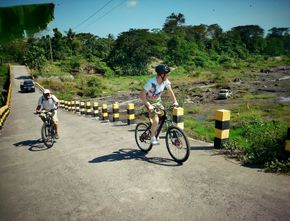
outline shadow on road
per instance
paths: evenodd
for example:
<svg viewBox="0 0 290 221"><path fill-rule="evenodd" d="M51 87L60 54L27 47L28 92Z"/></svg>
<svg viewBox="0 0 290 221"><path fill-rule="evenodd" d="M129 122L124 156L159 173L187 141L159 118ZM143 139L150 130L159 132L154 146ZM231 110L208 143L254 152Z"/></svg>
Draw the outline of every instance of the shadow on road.
<svg viewBox="0 0 290 221"><path fill-rule="evenodd" d="M20 80L32 79L32 77L28 75L24 75L26 76L21 76L14 78Z"/></svg>
<svg viewBox="0 0 290 221"><path fill-rule="evenodd" d="M21 141L17 143L13 144L14 146L19 147L29 147L28 150L31 151L42 151L50 149L51 148L46 147L43 143L41 139L36 139L38 140L29 140Z"/></svg>
<svg viewBox="0 0 290 221"><path fill-rule="evenodd" d="M192 146L191 145L190 150L212 150L215 148L212 146Z"/></svg>
<svg viewBox="0 0 290 221"><path fill-rule="evenodd" d="M147 157L145 153L139 150L133 149L119 149L118 151L114 151L113 153L104 156L98 157L88 162L91 163L95 163L110 162L126 160L140 160L159 165L166 166L179 166L183 164L179 164L174 161L170 159L163 158L157 157Z"/></svg>

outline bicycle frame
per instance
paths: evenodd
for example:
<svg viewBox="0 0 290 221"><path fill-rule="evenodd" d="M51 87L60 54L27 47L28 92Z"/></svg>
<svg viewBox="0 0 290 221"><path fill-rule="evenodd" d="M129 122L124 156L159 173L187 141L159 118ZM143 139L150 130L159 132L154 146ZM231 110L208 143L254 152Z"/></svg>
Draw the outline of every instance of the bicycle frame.
<svg viewBox="0 0 290 221"><path fill-rule="evenodd" d="M164 115L160 117L159 118L159 122L158 127L156 133L156 137L158 137L165 123L166 123L166 127L168 128L174 124L172 122L170 116L169 117L166 110L161 110L164 111ZM150 118L149 119L150 121ZM151 128L151 125L150 126Z"/></svg>
<svg viewBox="0 0 290 221"><path fill-rule="evenodd" d="M159 123L156 132L156 137L160 137L159 136L165 123L167 128L166 127L165 140L166 146L169 153L174 160L179 163L185 162L188 158L190 154L190 145L186 136L184 132L173 124L171 116L166 112L172 108L166 108L163 110L164 114L159 117ZM135 139L138 146L142 151L147 152L151 150L153 145L154 144L150 143L151 129L152 124L148 113L146 115L150 120L149 124L141 122L137 124L135 132Z"/></svg>

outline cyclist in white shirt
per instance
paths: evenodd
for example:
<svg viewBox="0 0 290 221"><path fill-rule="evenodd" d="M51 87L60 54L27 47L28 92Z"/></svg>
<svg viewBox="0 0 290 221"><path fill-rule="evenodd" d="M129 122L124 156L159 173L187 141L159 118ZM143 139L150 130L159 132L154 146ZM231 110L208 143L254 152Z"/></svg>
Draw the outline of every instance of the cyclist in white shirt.
<svg viewBox="0 0 290 221"><path fill-rule="evenodd" d="M49 111L54 110L52 111L53 115L53 122L55 126L55 129L56 133L55 138L57 139L59 138L58 125L58 121L57 112L59 101L55 96L51 94L50 90L46 89L45 89L42 96L40 97L38 101L38 105L36 108L36 112L39 112L41 108L44 110Z"/></svg>
<svg viewBox="0 0 290 221"><path fill-rule="evenodd" d="M161 95L165 87L168 91L170 96L174 103L173 106L178 106L178 102L177 101L174 93L171 87L171 83L167 78L169 71L170 73L170 69L167 65L163 64L159 64L161 65L156 66L155 70L157 74L157 76L152 78L145 84L144 88L141 92L140 94L140 98L142 102L145 106L149 112L149 116L152 124L151 129L151 144L155 145L159 143L158 142L156 138L156 132L159 121L160 113L160 112L155 111L154 108L157 108L164 109L164 108L161 103Z"/></svg>

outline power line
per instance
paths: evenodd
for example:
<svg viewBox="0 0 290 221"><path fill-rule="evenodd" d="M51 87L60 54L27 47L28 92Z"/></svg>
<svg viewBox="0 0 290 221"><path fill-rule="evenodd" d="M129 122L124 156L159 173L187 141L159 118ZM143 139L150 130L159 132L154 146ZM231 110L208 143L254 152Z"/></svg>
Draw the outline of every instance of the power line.
<svg viewBox="0 0 290 221"><path fill-rule="evenodd" d="M104 8L110 3L114 0L109 0L108 2L95 12L90 16L80 23L73 28L74 29L75 29L80 26L94 16Z"/></svg>
<svg viewBox="0 0 290 221"><path fill-rule="evenodd" d="M128 1L126 0L125 0L121 2L117 5L111 9L106 13L103 15L99 17L93 22L84 27L84 29L90 26L98 21L110 13L114 10L119 7L126 2Z"/></svg>

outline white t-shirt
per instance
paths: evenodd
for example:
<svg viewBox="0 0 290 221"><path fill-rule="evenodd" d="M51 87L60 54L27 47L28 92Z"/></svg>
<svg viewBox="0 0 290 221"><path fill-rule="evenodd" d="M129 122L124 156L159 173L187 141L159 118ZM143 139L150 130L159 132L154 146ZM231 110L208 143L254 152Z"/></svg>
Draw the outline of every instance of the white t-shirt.
<svg viewBox="0 0 290 221"><path fill-rule="evenodd" d="M169 87L171 84L171 83L168 79L163 82L160 84L157 83L157 78L155 77L153 77L145 84L144 89L146 92L146 96L147 100L153 102L153 103L157 103L161 101L161 94L164 90L164 89Z"/></svg>
<svg viewBox="0 0 290 221"><path fill-rule="evenodd" d="M39 98L38 105L42 106L42 108L49 111L49 110L56 109L56 103L60 101L53 95L50 95L50 96L47 101L44 96L42 96Z"/></svg>

